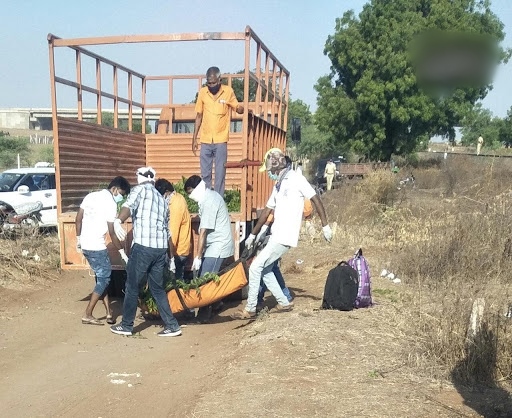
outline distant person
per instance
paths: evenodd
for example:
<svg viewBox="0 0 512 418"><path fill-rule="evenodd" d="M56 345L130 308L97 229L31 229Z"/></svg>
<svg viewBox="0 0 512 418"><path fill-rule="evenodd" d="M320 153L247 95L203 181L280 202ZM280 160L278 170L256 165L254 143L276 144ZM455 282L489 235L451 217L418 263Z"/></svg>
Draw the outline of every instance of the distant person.
<svg viewBox="0 0 512 418"><path fill-rule="evenodd" d="M225 180L225 164L227 160L227 144L229 136L232 109L241 115L244 111L244 107L239 104L232 88L221 84L221 74L218 67L210 67L206 73L206 86L200 89L198 95L195 107L196 117L192 143L192 150L195 154L198 147L197 138L200 130L200 138L201 142L200 157L201 176L208 189L212 189L212 168L215 161L215 169L214 190L224 198Z"/></svg>
<svg viewBox="0 0 512 418"><path fill-rule="evenodd" d="M154 186L156 173L151 167L142 167L136 172L138 185L133 188L114 223L115 232L119 240L124 240L126 233L121 225L131 216L133 227L133 241L130 256L126 269L127 275L123 308L123 315L121 323L110 328L111 332L121 335L132 335L135 317L138 303L139 289L146 277L150 291L156 303L161 317L164 323L164 329L156 335L163 337L174 337L182 334L179 324L172 314L167 295L164 288L164 271L167 257L173 258L173 248L169 233L169 209L163 197Z"/></svg>
<svg viewBox="0 0 512 418"><path fill-rule="evenodd" d="M299 174L303 174L303 166L302 162L299 162L297 166L296 170Z"/></svg>
<svg viewBox="0 0 512 418"><path fill-rule="evenodd" d="M333 179L334 179L336 172L336 166L334 163L332 158L330 158L327 163L324 172L324 178L326 178L327 182L327 190L331 190L332 188Z"/></svg>
<svg viewBox="0 0 512 418"><path fill-rule="evenodd" d="M108 295L106 290L109 284L112 270L111 261L109 257L105 240L106 233L108 232L114 246L118 249L121 256L125 262L128 260L123 248L114 231L114 223L117 213L117 205L130 191L130 183L123 177L115 177L110 183L106 189L89 193L83 200L78 211L75 222L77 246L77 250L81 251L95 274L96 283L82 319L82 324L99 325L104 324L93 316L93 311L98 301L102 300L106 310L106 322L113 325L115 321L112 316Z"/></svg>
<svg viewBox="0 0 512 418"><path fill-rule="evenodd" d="M176 279L183 279L184 275L184 270L186 263L191 251L191 236L192 232L191 225L191 218L185 198L180 194L176 192L172 184L167 179L158 179L155 184L155 188L161 193L169 207L169 228L174 249L174 258L170 259L170 270L175 273Z"/></svg>
<svg viewBox="0 0 512 418"><path fill-rule="evenodd" d="M481 149L483 145L484 141L482 136L479 136L478 140L477 141L477 155L480 155Z"/></svg>

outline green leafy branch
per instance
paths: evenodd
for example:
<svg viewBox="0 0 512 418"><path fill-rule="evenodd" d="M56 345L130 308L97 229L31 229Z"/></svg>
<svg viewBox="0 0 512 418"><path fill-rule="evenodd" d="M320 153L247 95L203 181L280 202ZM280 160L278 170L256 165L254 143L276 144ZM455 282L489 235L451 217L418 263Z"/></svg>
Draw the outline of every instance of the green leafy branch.
<svg viewBox="0 0 512 418"><path fill-rule="evenodd" d="M186 292L193 290L195 290L197 294L200 294L202 286L210 282L219 283L220 277L214 273L207 273L200 277L195 277L189 282L177 279L172 272L166 270L164 273L164 288L166 292L168 292L174 289L180 289ZM154 315L158 314L158 308L154 299L149 289L149 286L146 284L143 289L141 289L139 297L141 305L145 307L148 313Z"/></svg>

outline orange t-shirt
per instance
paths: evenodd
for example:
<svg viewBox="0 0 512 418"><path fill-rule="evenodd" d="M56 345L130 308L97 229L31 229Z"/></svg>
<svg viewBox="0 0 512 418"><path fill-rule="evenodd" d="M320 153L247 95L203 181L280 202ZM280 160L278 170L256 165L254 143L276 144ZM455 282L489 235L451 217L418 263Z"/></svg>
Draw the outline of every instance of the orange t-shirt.
<svg viewBox="0 0 512 418"><path fill-rule="evenodd" d="M231 109L235 110L239 103L232 88L222 84L218 92L215 97L210 93L207 87L202 87L199 92L195 108L196 113L203 113L200 133L200 143L224 143L228 141L231 118Z"/></svg>
<svg viewBox="0 0 512 418"><path fill-rule="evenodd" d="M185 198L179 193L175 192L170 199L169 208L170 213L169 224L169 229L171 233L171 239L175 249L176 255L182 256L186 256L190 254L191 246L191 236L192 232L191 227L191 218Z"/></svg>

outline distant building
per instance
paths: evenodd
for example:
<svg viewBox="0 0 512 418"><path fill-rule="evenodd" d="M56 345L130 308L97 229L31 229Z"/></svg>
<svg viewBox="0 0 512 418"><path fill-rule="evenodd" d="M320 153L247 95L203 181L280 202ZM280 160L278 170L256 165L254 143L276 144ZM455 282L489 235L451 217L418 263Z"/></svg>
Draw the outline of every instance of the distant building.
<svg viewBox="0 0 512 418"><path fill-rule="evenodd" d="M52 123L52 108L5 108L0 110L0 129L45 130L49 131L53 130ZM62 108L58 110L58 116L78 119L77 109ZM97 117L97 113L96 109L84 109L82 112L82 119L92 121ZM156 109L148 109L146 112L146 119L155 121L159 119L160 110ZM119 119L128 119L128 109L118 109ZM132 109L133 119L141 119L141 109ZM104 109L103 112L107 112L113 113L113 109Z"/></svg>

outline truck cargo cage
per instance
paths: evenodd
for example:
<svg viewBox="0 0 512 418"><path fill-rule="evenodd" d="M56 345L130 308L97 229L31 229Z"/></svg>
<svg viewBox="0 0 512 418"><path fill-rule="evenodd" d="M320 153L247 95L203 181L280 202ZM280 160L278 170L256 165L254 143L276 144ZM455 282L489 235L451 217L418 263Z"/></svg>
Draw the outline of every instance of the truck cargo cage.
<svg viewBox="0 0 512 418"><path fill-rule="evenodd" d="M174 101L176 83L186 80L193 88L190 92L191 101L205 81L205 74L175 75L146 75L83 48L89 46L129 44L168 43L199 41L230 41L243 44L244 53L240 61L241 72L222 73L223 81L234 88L238 99L245 109L243 116L233 112L226 168L226 189L234 188L240 191L241 197L240 213L230 213L236 246L236 258L240 244L260 210L264 207L272 187L270 180L257 171L264 154L271 147L285 148L290 75L288 71L248 25L243 32L209 32L151 35L128 35L64 39L48 34L52 112L61 257L61 264L64 269L86 269L86 262L83 256L75 251L75 236L74 221L81 200L91 191L105 186L105 182L116 176L125 176L131 183L136 184L135 168L149 165L155 168L158 177L165 178L174 183L185 177L200 173L199 156L193 154L191 146L195 119L194 102L178 103ZM76 104L76 118L60 117L58 101L61 89L71 90ZM57 66L61 55L55 53L59 48L74 61L73 76L63 77L59 71L69 71L69 66ZM155 101L148 92L153 84L165 85L167 101ZM94 102L96 118L87 120L86 115L92 113L85 106L85 95ZM123 265L116 251L110 251L115 269L122 269ZM147 132L147 123L155 120L154 132ZM197 238L197 220L194 224L194 243ZM223 64L220 59L215 64L223 71Z"/></svg>

